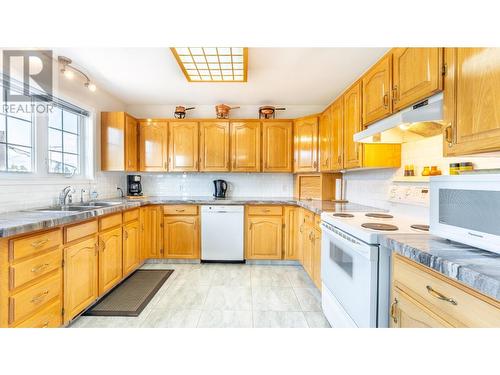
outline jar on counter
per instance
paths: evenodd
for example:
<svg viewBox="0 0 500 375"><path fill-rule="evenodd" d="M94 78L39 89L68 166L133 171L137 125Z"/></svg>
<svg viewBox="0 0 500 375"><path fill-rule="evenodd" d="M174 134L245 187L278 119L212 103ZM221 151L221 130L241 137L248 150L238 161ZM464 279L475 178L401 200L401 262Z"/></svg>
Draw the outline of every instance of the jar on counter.
<svg viewBox="0 0 500 375"><path fill-rule="evenodd" d="M441 175L442 174L441 170L439 170L437 166L431 166L430 175L433 176Z"/></svg>
<svg viewBox="0 0 500 375"><path fill-rule="evenodd" d="M459 165L459 170L460 172L465 171L472 171L473 169L473 163L471 162L461 162Z"/></svg>
<svg viewBox="0 0 500 375"><path fill-rule="evenodd" d="M449 174L452 175L458 175L459 173L460 163L450 163L449 170Z"/></svg>
<svg viewBox="0 0 500 375"><path fill-rule="evenodd" d="M429 166L425 166L424 165L423 170L421 174L423 176L430 176L430 168Z"/></svg>

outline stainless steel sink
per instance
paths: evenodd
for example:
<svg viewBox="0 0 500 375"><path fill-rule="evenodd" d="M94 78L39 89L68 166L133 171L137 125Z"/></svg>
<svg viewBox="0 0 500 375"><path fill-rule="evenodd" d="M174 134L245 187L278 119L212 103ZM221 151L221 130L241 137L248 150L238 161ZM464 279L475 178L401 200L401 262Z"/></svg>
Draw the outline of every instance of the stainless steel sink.
<svg viewBox="0 0 500 375"><path fill-rule="evenodd" d="M54 212L75 211L87 211L92 209L92 207L86 206L51 206L53 207L48 207L44 208L36 209L36 211L50 212ZM97 208L97 207L98 206L94 207Z"/></svg>

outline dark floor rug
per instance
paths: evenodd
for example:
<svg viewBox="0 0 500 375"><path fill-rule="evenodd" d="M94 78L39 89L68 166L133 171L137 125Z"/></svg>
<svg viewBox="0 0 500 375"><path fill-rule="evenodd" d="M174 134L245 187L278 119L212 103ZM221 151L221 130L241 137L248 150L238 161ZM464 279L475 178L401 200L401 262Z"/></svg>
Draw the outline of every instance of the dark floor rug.
<svg viewBox="0 0 500 375"><path fill-rule="evenodd" d="M136 271L115 288L107 295L83 314L89 316L107 316L138 317L143 310L173 272L173 270L149 270L141 269Z"/></svg>

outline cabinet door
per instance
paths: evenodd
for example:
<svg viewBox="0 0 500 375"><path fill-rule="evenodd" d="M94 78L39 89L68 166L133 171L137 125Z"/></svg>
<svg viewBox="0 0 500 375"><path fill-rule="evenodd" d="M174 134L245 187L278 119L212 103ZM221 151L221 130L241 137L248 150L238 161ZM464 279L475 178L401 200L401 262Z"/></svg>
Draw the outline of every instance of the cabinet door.
<svg viewBox="0 0 500 375"><path fill-rule="evenodd" d="M187 172L198 171L198 146L199 130L197 122L169 122L169 171L176 172Z"/></svg>
<svg viewBox="0 0 500 375"><path fill-rule="evenodd" d="M388 55L382 59L365 74L362 79L363 93L362 97L363 119L363 126L385 117L392 112L391 87L392 68L391 67L392 55Z"/></svg>
<svg viewBox="0 0 500 375"><path fill-rule="evenodd" d="M231 147L232 171L241 172L259 172L260 170L260 123L256 122L231 122Z"/></svg>
<svg viewBox="0 0 500 375"><path fill-rule="evenodd" d="M312 172L317 171L318 165L318 120L316 116L307 118L296 120L294 124L294 172Z"/></svg>
<svg viewBox="0 0 500 375"><path fill-rule="evenodd" d="M263 122L262 127L262 142L263 172L292 172L292 149L293 145L292 132L292 122Z"/></svg>
<svg viewBox="0 0 500 375"><path fill-rule="evenodd" d="M199 229L199 218L196 216L164 216L164 248L163 246L164 252L166 258L186 259L200 259L200 249L199 238L200 234Z"/></svg>
<svg viewBox="0 0 500 375"><path fill-rule="evenodd" d="M362 130L361 121L361 84L357 82L344 96L344 167L345 169L361 167L362 155L361 156L362 148L360 144L353 141L353 135Z"/></svg>
<svg viewBox="0 0 500 375"><path fill-rule="evenodd" d="M282 236L283 234L282 229L283 225L281 216L260 216L250 217L247 217L247 232L246 237L247 241L246 246L246 259L282 259Z"/></svg>
<svg viewBox="0 0 500 375"><path fill-rule="evenodd" d="M318 228L314 228L312 236L313 241L312 252L312 279L318 289L321 289L321 232Z"/></svg>
<svg viewBox="0 0 500 375"><path fill-rule="evenodd" d="M312 278L313 273L312 272L313 258L312 260L313 252L313 230L312 226L311 226L306 223L303 227L302 244L302 263L303 267L310 277Z"/></svg>
<svg viewBox="0 0 500 375"><path fill-rule="evenodd" d="M284 210L284 222L285 226L284 241L284 259L289 260L299 260L299 255L297 243L298 233L298 207L287 206Z"/></svg>
<svg viewBox="0 0 500 375"><path fill-rule="evenodd" d="M446 58L447 69L445 101L449 107L450 99L454 101L451 108L444 108L447 113L447 120L451 122L447 135L445 151L447 155L461 155L474 153L496 151L500 150L500 106L498 105L500 96L500 48L458 48L454 49L447 49Z"/></svg>
<svg viewBox="0 0 500 375"><path fill-rule="evenodd" d="M321 172L326 172L332 170L332 150L333 132L332 115L331 117L332 110L330 106L320 115L319 120L319 168Z"/></svg>
<svg viewBox="0 0 500 375"><path fill-rule="evenodd" d="M142 218L141 227L141 247L142 259L158 259L162 257L161 250L162 243L161 241L162 233L161 229L163 215L161 206L150 206L141 208L141 214Z"/></svg>
<svg viewBox="0 0 500 375"><path fill-rule="evenodd" d="M424 99L441 90L443 85L442 72L443 48L395 48L392 50L393 58L393 108L395 111L409 106L422 99Z"/></svg>
<svg viewBox="0 0 500 375"><path fill-rule="evenodd" d="M140 252L140 228L139 221L135 220L123 226L123 276L127 275L134 271L140 264L141 255Z"/></svg>
<svg viewBox="0 0 500 375"><path fill-rule="evenodd" d="M70 320L80 313L98 298L98 253L97 238L91 238L64 249L64 300L65 322Z"/></svg>
<svg viewBox="0 0 500 375"><path fill-rule="evenodd" d="M450 324L443 320L409 296L402 292L393 288L391 309L390 310L390 328L444 328L451 327Z"/></svg>
<svg viewBox="0 0 500 375"><path fill-rule="evenodd" d="M140 123L140 171L168 171L167 161L168 157L167 153L168 145L167 141L168 137L168 126L166 122L149 122L145 121Z"/></svg>
<svg viewBox="0 0 500 375"><path fill-rule="evenodd" d="M226 121L219 121L217 122L204 122L200 123L200 171L205 171L222 172L230 170L230 124Z"/></svg>
<svg viewBox="0 0 500 375"><path fill-rule="evenodd" d="M125 171L137 171L139 166L138 165L138 123L136 119L125 113L125 164L126 162Z"/></svg>
<svg viewBox="0 0 500 375"><path fill-rule="evenodd" d="M333 171L337 171L343 168L343 164L344 142L344 131L343 124L344 120L343 115L343 99L341 98L333 103L331 107L331 118L332 128L330 146L331 163L330 168Z"/></svg>
<svg viewBox="0 0 500 375"><path fill-rule="evenodd" d="M121 226L116 228L99 234L99 247L100 251L99 256L99 295L102 295L122 280L122 230Z"/></svg>
<svg viewBox="0 0 500 375"><path fill-rule="evenodd" d="M101 169L104 171L125 171L125 144L126 140L125 133L125 112L103 112L101 115Z"/></svg>

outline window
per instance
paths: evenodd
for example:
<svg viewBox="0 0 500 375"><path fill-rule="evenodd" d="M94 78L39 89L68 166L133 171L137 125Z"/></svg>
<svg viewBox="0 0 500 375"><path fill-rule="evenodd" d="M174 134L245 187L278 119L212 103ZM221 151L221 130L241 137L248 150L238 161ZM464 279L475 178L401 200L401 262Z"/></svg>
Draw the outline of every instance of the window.
<svg viewBox="0 0 500 375"><path fill-rule="evenodd" d="M33 159L34 155L33 144L33 123L32 116L23 114L9 115L4 113L0 113L0 172L18 172L25 173L33 171Z"/></svg>
<svg viewBox="0 0 500 375"><path fill-rule="evenodd" d="M81 152L80 152L82 116L60 108L55 107L49 116L48 123L48 172L57 174L74 175L80 174L81 165Z"/></svg>

